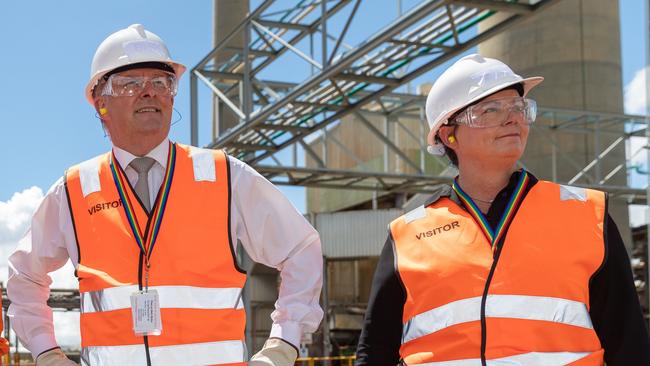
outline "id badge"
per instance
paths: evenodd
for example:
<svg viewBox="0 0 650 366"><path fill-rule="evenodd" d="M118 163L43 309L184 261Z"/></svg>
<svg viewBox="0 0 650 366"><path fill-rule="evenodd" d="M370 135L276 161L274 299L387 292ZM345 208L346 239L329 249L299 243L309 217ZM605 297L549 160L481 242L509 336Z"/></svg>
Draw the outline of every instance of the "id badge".
<svg viewBox="0 0 650 366"><path fill-rule="evenodd" d="M138 336L156 336L161 335L162 327L159 297L156 290L148 290L147 292L143 291L139 291L132 294L130 298L131 299L133 326L134 333Z"/></svg>

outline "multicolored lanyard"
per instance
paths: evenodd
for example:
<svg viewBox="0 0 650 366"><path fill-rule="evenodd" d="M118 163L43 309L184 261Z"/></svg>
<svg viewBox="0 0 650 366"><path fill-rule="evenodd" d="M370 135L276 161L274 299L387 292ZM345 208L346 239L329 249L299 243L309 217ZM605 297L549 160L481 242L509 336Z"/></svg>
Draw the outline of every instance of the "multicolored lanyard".
<svg viewBox="0 0 650 366"><path fill-rule="evenodd" d="M114 152L111 155L110 167L116 188L123 203L123 208L128 222L138 246L144 255L145 261L145 289L148 289L148 271L150 267L150 258L159 233L170 191L175 165L176 145L170 142L166 170L160 192L147 225L150 228L143 233L134 210L134 206L129 198L127 191L127 180L122 170L118 168Z"/></svg>
<svg viewBox="0 0 650 366"><path fill-rule="evenodd" d="M531 179L525 170L522 170L514 192L511 195L508 203L495 230L491 227L486 218L468 194L463 191L455 178L452 187L457 194L461 201L467 208L470 214L481 228L485 236L489 241L494 253L496 245L505 233L506 229L513 218L516 210L524 196L525 189Z"/></svg>

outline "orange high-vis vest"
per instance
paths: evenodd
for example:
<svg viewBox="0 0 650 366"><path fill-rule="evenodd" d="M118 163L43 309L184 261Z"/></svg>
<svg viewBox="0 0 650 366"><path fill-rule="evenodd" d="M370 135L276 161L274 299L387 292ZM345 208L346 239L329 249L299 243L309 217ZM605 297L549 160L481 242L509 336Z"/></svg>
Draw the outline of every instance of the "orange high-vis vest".
<svg viewBox="0 0 650 366"><path fill-rule="evenodd" d="M237 266L231 244L230 229L230 190L228 158L224 152L173 144L176 150L175 167L163 220L151 258L148 281L149 289L155 289L159 293L163 333L158 336L135 336L133 329L130 296L144 286L143 271L144 259L128 223L110 168L110 152L69 169L66 174L66 185L79 251L78 277L81 302L81 321L82 365L245 365L245 313L241 296L246 276ZM129 186L126 190L144 233L150 219L137 198L133 188Z"/></svg>
<svg viewBox="0 0 650 366"><path fill-rule="evenodd" d="M0 337L0 356L5 355L9 352L9 345L7 339ZM4 317L1 310L0 311L0 334L2 333L4 329L3 324ZM1 303L1 298L0 301ZM1 365L1 360L0 363Z"/></svg>
<svg viewBox="0 0 650 366"><path fill-rule="evenodd" d="M399 352L406 365L446 366L451 365L527 365L603 365L603 349L593 328L589 312L589 281L604 260L604 237L605 195L601 192L539 181L530 190L522 202L507 232L501 249L494 254L490 243L470 214L449 198L442 198L427 207L421 207L393 221L389 227L394 241L398 274L406 289L406 301L404 305L402 344Z"/></svg>

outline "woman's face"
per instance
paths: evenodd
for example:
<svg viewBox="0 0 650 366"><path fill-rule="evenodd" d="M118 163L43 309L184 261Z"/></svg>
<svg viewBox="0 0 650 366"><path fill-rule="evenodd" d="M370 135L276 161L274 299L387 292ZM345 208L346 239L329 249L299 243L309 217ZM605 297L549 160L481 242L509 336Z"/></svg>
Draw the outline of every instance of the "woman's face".
<svg viewBox="0 0 650 366"><path fill-rule="evenodd" d="M488 166L495 159L499 159L501 163L510 163L514 165L524 152L530 127L525 121L524 113L513 111L505 115L502 123L489 127L478 128L460 124L452 126L445 126L439 131L443 143L454 150L458 158L459 166L464 162L473 161L473 165ZM492 101L504 98L519 97L518 91L511 89L507 89L488 96L481 103ZM455 142L449 142L448 137L453 134L455 138Z"/></svg>

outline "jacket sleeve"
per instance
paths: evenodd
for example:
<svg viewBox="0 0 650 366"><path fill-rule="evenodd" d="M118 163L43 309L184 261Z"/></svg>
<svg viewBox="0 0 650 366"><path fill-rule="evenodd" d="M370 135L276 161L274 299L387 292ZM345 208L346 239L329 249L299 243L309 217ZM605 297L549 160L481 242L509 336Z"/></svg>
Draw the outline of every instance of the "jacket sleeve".
<svg viewBox="0 0 650 366"><path fill-rule="evenodd" d="M392 236L389 235L381 253L373 280L369 301L357 350L357 358L354 366L395 366L400 362L399 351L401 341L403 308L406 298L406 293L396 270L394 248Z"/></svg>
<svg viewBox="0 0 650 366"><path fill-rule="evenodd" d="M254 261L279 270L281 279L278 298L271 316L273 322L269 338L279 338L299 348L302 333L311 333L317 330L323 315L319 302L322 284L323 262L320 238L317 232L289 201L280 190L249 166L233 157L228 157L230 166L232 199L231 206L231 230L234 235L233 240L239 240L250 257Z"/></svg>
<svg viewBox="0 0 650 366"><path fill-rule="evenodd" d="M7 294L11 302L7 315L11 318L11 325L21 342L32 354L34 358L43 352L57 347L54 329L52 310L47 304L50 291L51 277L47 274L64 266L69 258L76 264L76 245L63 180L59 179L48 192L33 215L29 229L20 241L18 247L8 258L9 274L7 285Z"/></svg>
<svg viewBox="0 0 650 366"><path fill-rule="evenodd" d="M650 365L650 340L645 321L643 317L633 280L630 261L618 229L611 217L607 215L605 226L605 259L598 271L593 275L590 284L590 314L594 328L605 351L604 357L608 366L639 365Z"/></svg>

